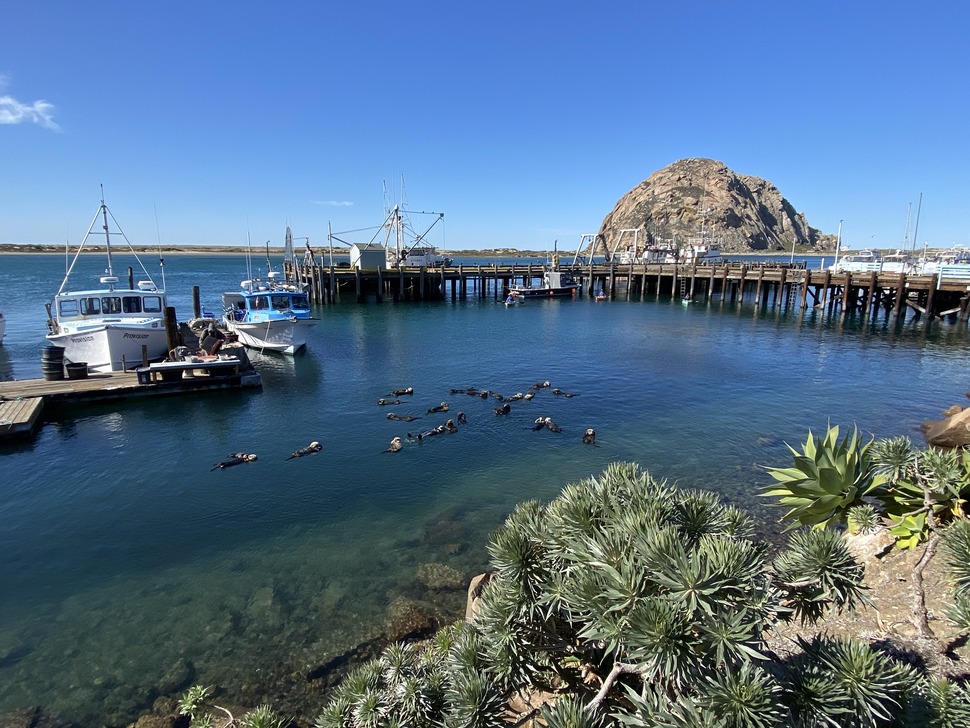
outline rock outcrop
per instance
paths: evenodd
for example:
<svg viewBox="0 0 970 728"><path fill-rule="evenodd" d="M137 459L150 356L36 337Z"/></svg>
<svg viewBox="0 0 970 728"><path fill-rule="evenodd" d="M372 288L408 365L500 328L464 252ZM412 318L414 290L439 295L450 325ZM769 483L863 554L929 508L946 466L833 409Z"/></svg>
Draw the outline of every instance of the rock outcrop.
<svg viewBox="0 0 970 728"><path fill-rule="evenodd" d="M637 230L637 246L670 245L677 247L705 242L719 246L722 252L747 253L791 250L793 242L801 249L810 248L820 251L835 248L835 235L825 235L810 226L802 213L798 213L773 184L760 178L735 173L720 161L689 157L656 172L621 198L603 221L592 252L599 255L612 250L620 242L622 247L633 244L633 232L620 232Z"/></svg>
<svg viewBox="0 0 970 728"><path fill-rule="evenodd" d="M928 445L945 449L970 446L970 409L964 409L958 406L953 406L943 413L945 419L924 422L922 428Z"/></svg>

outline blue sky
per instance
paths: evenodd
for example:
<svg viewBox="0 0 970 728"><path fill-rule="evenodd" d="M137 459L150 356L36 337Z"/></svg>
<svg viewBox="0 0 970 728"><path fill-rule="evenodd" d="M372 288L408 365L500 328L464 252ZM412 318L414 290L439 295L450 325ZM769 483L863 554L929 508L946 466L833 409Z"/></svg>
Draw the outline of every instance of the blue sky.
<svg viewBox="0 0 970 728"><path fill-rule="evenodd" d="M970 245L968 123L969 11L957 2L675 2L366 2L47 2L6 0L0 8L0 243L78 243L96 211L103 183L107 202L133 243L239 244L281 243L286 225L322 247L330 224L335 233L373 227L384 221L384 182L397 200L403 175L410 209L445 212L444 226L428 239L447 248L517 247L574 249L583 233L594 233L620 197L657 170L685 157L713 157L737 172L771 180L812 226L833 234L844 219L843 239L851 247L900 246L923 193L917 241L931 246ZM342 236L365 241L371 232Z"/></svg>

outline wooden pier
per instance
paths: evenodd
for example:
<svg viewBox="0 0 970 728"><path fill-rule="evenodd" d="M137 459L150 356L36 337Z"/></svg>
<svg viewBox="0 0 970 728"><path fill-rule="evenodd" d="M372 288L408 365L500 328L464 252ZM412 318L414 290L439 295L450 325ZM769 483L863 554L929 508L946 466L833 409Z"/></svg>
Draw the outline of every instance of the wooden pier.
<svg viewBox="0 0 970 728"><path fill-rule="evenodd" d="M169 396L219 390L261 387L261 379L255 371L219 362L218 370L212 362L211 372L206 372L206 364L175 363L167 365L151 365L160 369L149 368L125 372L93 373L84 378L49 381L41 379L4 381L0 387L0 439L31 435L42 421L41 414L50 407L78 403L94 403L118 401L134 398ZM174 372L178 377L168 376ZM184 376L186 371L192 376Z"/></svg>
<svg viewBox="0 0 970 728"><path fill-rule="evenodd" d="M652 297L668 296L688 301L718 301L791 309L824 309L844 315L857 314L867 317L884 313L887 317L922 316L967 320L970 285L970 269L960 278L894 273L834 273L828 270L811 270L796 265L731 262L711 264L606 264L560 265L558 269L571 273L582 285L582 295L592 297L601 290L612 300L646 300ZM305 282L313 304L326 305L347 301L363 303L369 300L419 301L503 298L509 286L516 282L526 286L541 285L543 268L542 264L515 264L366 270L300 265L288 273Z"/></svg>

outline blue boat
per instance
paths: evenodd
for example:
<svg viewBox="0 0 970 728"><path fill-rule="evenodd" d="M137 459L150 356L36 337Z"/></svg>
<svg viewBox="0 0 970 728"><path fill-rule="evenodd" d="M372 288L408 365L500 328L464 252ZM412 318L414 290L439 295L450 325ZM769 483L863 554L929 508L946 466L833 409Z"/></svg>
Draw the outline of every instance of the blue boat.
<svg viewBox="0 0 970 728"><path fill-rule="evenodd" d="M223 293L224 314L223 323L228 331L236 335L239 341L249 348L293 354L305 346L308 332L319 320L311 315L308 295L298 286L281 279L278 272L270 271L266 281L255 278L242 281L240 291Z"/></svg>

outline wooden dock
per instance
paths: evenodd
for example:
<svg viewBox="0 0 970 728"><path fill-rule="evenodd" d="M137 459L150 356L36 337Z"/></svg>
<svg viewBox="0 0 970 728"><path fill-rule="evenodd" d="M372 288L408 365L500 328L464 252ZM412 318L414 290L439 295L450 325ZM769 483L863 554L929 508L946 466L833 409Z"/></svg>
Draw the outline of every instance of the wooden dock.
<svg viewBox="0 0 970 728"><path fill-rule="evenodd" d="M33 397L9 399L5 396L0 402L0 439L23 436L28 435L34 431L43 408L44 402L41 397Z"/></svg>
<svg viewBox="0 0 970 728"><path fill-rule="evenodd" d="M562 264L558 267L582 283L582 295L592 297L601 290L612 300L646 300L650 297L670 296L681 300L749 303L772 308L824 309L869 317L884 312L887 317L900 318L907 314L967 321L970 310L970 268L966 277L944 278L939 275L911 275L903 273L837 273L827 270L809 270L799 265L730 262L707 264ZM540 285L544 266L535 263L519 265L490 265L364 270L320 266L299 266L287 272L305 283L313 304L326 305L348 300L362 303L369 300L420 301L504 298L509 286L516 283L526 286Z"/></svg>
<svg viewBox="0 0 970 728"><path fill-rule="evenodd" d="M253 370L240 371L238 367L227 370L227 374L209 375L197 370L203 366L198 364L187 372L193 376L168 377L157 382L155 376L146 377L144 371L93 373L82 379L48 381L43 379L4 381L0 387L0 439L29 435L36 431L42 419L39 415L51 407L80 403L96 403L128 400L134 398L169 396L219 390L261 387L260 375Z"/></svg>

